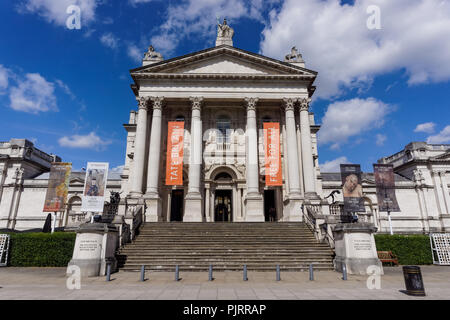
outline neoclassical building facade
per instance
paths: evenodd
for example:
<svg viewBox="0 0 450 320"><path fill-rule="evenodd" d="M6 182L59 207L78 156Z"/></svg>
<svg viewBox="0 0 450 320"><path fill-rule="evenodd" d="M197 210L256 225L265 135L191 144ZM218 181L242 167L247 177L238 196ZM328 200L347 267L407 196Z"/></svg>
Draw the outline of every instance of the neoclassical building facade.
<svg viewBox="0 0 450 320"><path fill-rule="evenodd" d="M300 54L295 51L282 62L233 47L219 41L215 47L165 61L150 48L141 67L131 70L131 75L134 81L132 88L138 102L138 111L131 111L129 123L124 126L128 132L127 148L122 190L127 196L127 203L146 203L145 213L146 221L187 221L191 222L228 221L268 221L270 212L275 213L276 221L302 221L301 206L305 201L319 204L321 191L318 162L316 134L319 129L309 108L309 103L316 87L312 85L318 73L306 68ZM172 186L165 183L167 169L166 159L168 140L168 123L172 121L181 121L184 125L183 185ZM282 184L278 186L267 186L265 182L265 150L263 128L264 122L279 123L282 179Z"/></svg>

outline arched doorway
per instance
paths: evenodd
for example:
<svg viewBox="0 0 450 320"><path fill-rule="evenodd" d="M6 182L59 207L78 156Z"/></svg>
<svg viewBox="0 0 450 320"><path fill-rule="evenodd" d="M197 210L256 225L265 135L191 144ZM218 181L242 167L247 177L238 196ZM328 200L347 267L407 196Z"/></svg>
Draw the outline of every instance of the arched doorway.
<svg viewBox="0 0 450 320"><path fill-rule="evenodd" d="M233 181L232 177L229 173L225 172L220 172L215 176L214 180L216 183L216 189L215 193L214 210L214 222L232 222L232 193L231 184Z"/></svg>

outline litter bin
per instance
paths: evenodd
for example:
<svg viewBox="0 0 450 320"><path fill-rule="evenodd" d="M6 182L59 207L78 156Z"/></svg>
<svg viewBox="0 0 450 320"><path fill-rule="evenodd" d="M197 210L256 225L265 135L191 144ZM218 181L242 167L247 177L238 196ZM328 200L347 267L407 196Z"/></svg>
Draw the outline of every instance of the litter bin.
<svg viewBox="0 0 450 320"><path fill-rule="evenodd" d="M426 296L425 292L420 267L416 266L403 266L403 273L405 281L406 288L406 292L405 293L412 296Z"/></svg>

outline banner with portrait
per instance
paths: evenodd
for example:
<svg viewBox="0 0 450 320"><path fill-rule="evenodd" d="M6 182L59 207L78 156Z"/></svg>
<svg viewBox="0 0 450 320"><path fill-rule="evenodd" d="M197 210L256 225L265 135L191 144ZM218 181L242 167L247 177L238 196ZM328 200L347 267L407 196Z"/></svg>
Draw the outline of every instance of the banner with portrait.
<svg viewBox="0 0 450 320"><path fill-rule="evenodd" d="M364 200L363 197L360 165L350 164L340 164L341 173L342 187L343 191L344 203L344 212L348 213L355 212L365 212Z"/></svg>
<svg viewBox="0 0 450 320"><path fill-rule="evenodd" d="M183 169L184 135L184 121L169 121L168 124L168 141L167 145L166 168L166 185L183 185Z"/></svg>
<svg viewBox="0 0 450 320"><path fill-rule="evenodd" d="M393 166L389 164L373 164L375 181L376 185L377 201L378 201L379 211L400 212L400 209L396 198L395 191L395 182L394 177Z"/></svg>
<svg viewBox="0 0 450 320"><path fill-rule="evenodd" d="M103 212L104 208L105 195L106 191L107 178L109 166L109 163L99 162L88 162L87 164L85 182L83 191L81 211L86 212Z"/></svg>
<svg viewBox="0 0 450 320"><path fill-rule="evenodd" d="M281 164L280 141L280 126L278 122L264 122L263 125L264 134L265 156L265 182L266 186L282 186L282 169Z"/></svg>
<svg viewBox="0 0 450 320"><path fill-rule="evenodd" d="M69 183L72 163L55 162L51 164L51 165L48 183L43 212L57 212L65 210L65 205L67 200Z"/></svg>

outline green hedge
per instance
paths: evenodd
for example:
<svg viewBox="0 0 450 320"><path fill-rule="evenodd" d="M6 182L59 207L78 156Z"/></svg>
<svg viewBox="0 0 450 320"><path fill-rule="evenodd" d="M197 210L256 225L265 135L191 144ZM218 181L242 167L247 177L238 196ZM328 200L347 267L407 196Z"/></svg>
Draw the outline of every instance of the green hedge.
<svg viewBox="0 0 450 320"><path fill-rule="evenodd" d="M433 260L430 245L430 240L428 235L386 235L375 235L376 246L378 251L392 251L398 258L400 265L420 265L433 264Z"/></svg>
<svg viewBox="0 0 450 320"><path fill-rule="evenodd" d="M67 265L72 256L76 235L75 233L56 232L52 234L46 233L10 233L10 245L8 266L21 267L63 267Z"/></svg>

